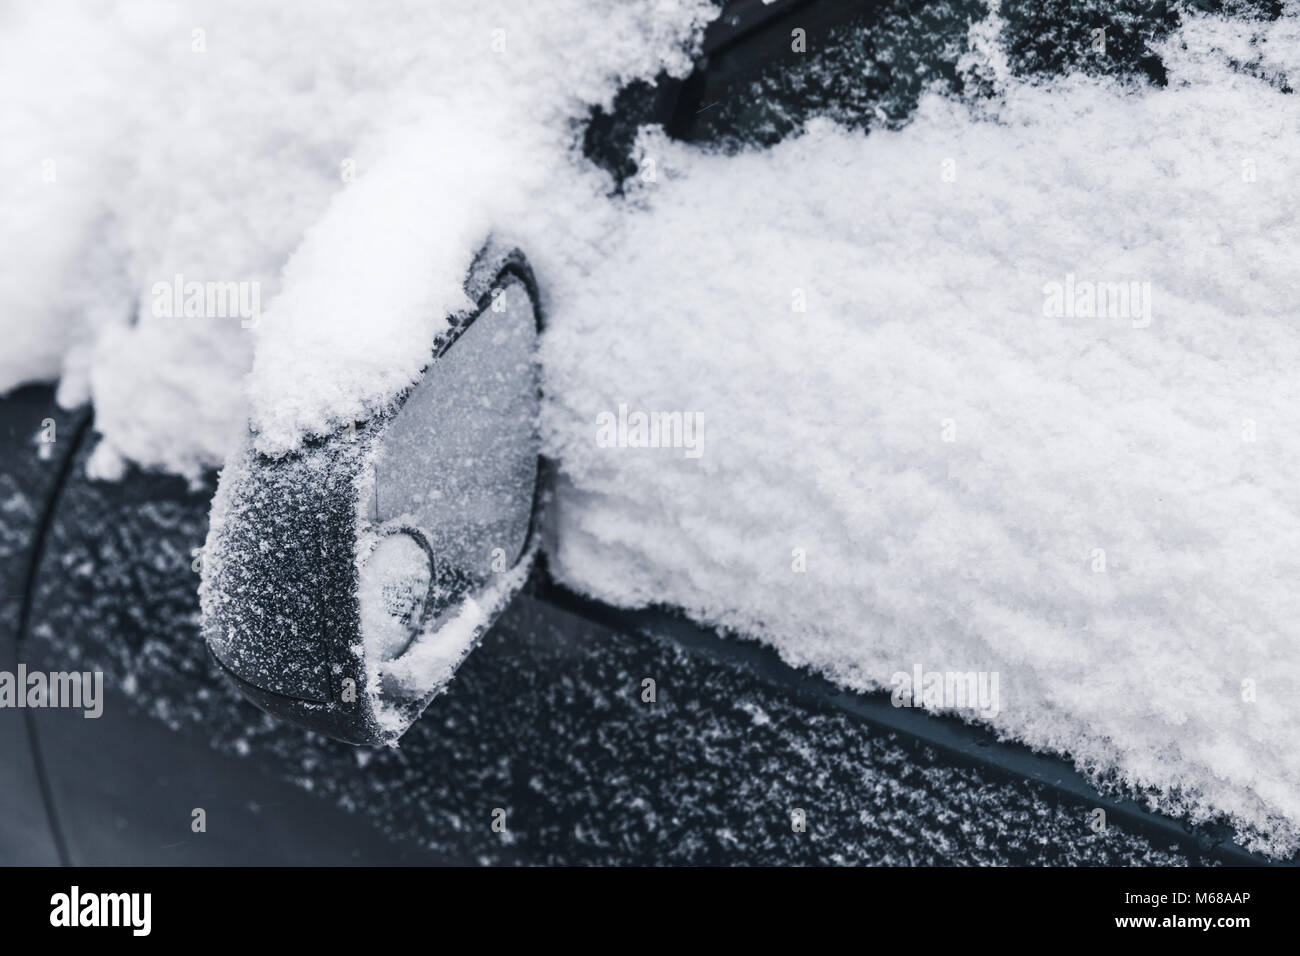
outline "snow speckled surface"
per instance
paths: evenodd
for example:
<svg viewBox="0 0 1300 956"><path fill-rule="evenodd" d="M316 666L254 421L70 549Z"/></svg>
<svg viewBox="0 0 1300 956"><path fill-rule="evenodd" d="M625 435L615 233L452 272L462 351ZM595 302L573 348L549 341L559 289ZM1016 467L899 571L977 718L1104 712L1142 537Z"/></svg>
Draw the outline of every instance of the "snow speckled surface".
<svg viewBox="0 0 1300 956"><path fill-rule="evenodd" d="M157 781L167 762L105 760L93 786L112 796L85 809L85 759L50 759L51 784L76 822L73 859L88 862L247 862L224 855L232 841L192 839L188 829L195 799L252 798L232 785L227 763L204 757L210 747L247 764L247 774L289 781L399 841L378 861L407 859L508 864L935 864L1184 865L1210 861L1113 824L1104 835L1091 832L1087 808L1032 783L954 764L946 757L877 732L830 706L767 684L746 667L687 652L669 640L612 631L525 596L518 599L396 748L357 748L302 731L257 711L216 673L202 645L190 552L205 537L206 501L179 480L129 471L122 483L88 481L79 467L66 491L42 563L25 660L46 669L103 668L108 698L102 720L86 721L74 712L41 711L42 734L54 755L113 754L151 738L145 724L170 727L171 743L160 756L183 754L184 779ZM270 839L254 859L293 863L312 821L309 807L272 803L253 809ZM153 818L125 795L147 786L152 794ZM641 680L651 674L658 682L656 704L641 702ZM492 809L507 809L508 834L491 832ZM807 833L792 832L790 811L806 810ZM5 710L0 723L20 716Z"/></svg>

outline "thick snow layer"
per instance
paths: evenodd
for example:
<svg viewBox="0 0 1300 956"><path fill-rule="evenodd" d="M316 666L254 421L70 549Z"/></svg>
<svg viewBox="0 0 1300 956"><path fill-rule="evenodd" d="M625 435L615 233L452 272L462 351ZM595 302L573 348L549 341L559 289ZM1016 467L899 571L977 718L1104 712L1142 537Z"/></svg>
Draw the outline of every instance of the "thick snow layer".
<svg viewBox="0 0 1300 956"><path fill-rule="evenodd" d="M1085 768L1151 792L1165 809L1229 816L1273 852L1300 848L1300 633L1296 405L1300 114L1285 81L1300 69L1297 11L1271 24L1191 18L1162 51L1169 88L1129 88L1081 76L1030 87L1008 75L994 20L976 29L965 69L999 94L979 109L928 97L908 128L862 135L822 122L771 150L726 157L642 136L658 177L607 200L608 180L576 157L574 120L628 79L682 71L708 6L695 0L604 3L148 3L53 14L42 4L10 4L0 15L1 388L59 374L65 402L94 398L103 475L125 458L189 474L220 461L251 417L260 450L276 455L385 403L416 376L443 315L460 306L464 270L486 233L524 246L539 276L550 328L544 342L546 444L561 472L550 564L569 585L619 604L665 603L757 639L856 688L879 688L914 667L1000 674L999 732L1071 754ZM155 287L179 275L198 282L257 283L263 315L180 318L157 315ZM599 440L599 422L622 405L648 415L680 412L705 428L699 449ZM1096 311L1095 284L1136 283L1124 308Z"/></svg>
<svg viewBox="0 0 1300 956"><path fill-rule="evenodd" d="M1170 88L1136 92L1077 78L1043 88L1007 85L994 122L972 122L957 105L932 99L903 132L862 135L824 123L771 150L722 158L652 137L641 145L658 158L661 181L638 190L606 255L578 294L557 304L544 346L549 452L562 464L552 568L574 587L619 604L663 603L772 644L792 663L812 666L855 688L879 688L911 669L999 672L1002 704L995 728L1155 793L1167 809L1227 813L1275 850L1295 850L1300 829L1300 551L1300 437L1293 425L1300 398L1300 224L1296 223L1300 104L1262 80L1230 74L1215 46L1242 60L1236 28L1201 20L1169 44ZM601 447L597 416L619 406L701 414L706 435L698 460L670 448ZM1055 309L1051 283L1139 282L1126 312ZM1264 49L1295 76L1298 32L1290 21Z"/></svg>
<svg viewBox="0 0 1300 956"><path fill-rule="evenodd" d="M374 405L413 380L436 322L458 299L466 265L488 230L509 228L521 203L567 202L573 123L631 79L688 70L690 45L714 10L707 0L555 0L537 5L491 0L260 3L255 0L141 0L60 8L35 0L0 10L0 260L0 314L6 342L0 354L0 393L22 382L61 376L60 399L72 405L93 397L103 442L93 467L111 475L124 458L193 475L233 451L251 412L239 383L263 337L250 387L252 416L267 450L288 450L303 436ZM182 282L256 284L259 319L211 313L186 318L156 314L156 285ZM583 187L596 197L606 184Z"/></svg>

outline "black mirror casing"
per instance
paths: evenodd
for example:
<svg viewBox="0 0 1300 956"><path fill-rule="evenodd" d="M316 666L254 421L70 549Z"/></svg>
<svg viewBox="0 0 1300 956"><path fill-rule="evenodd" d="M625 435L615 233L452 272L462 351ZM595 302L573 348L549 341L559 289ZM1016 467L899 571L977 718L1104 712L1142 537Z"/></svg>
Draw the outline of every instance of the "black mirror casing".
<svg viewBox="0 0 1300 956"><path fill-rule="evenodd" d="M386 453L380 446L422 383L415 384L387 410L328 437L310 440L296 453L276 459L257 452L251 436L224 469L213 505L213 518L205 548L201 592L204 637L212 658L245 697L267 712L324 735L357 744L392 743L441 689L392 697L376 679L378 667L363 638L360 581L366 543L387 532L376 525L375 461ZM481 316L493 314L494 294L508 287L525 289L533 319L533 351L542 326L536 283L520 251L487 247L476 258L464 287L475 307L450 318L448 330L432 345L430 362L421 379L439 374L440 364ZM512 563L500 580L484 586L497 602L508 600L524 579L536 548L538 514L545 471L538 456L532 488L510 487L511 494L527 495L526 529L505 549ZM442 596L450 579L463 583L453 596L458 605L474 584L459 568L442 566L435 549L429 556ZM491 622L476 626L467 654ZM457 501L441 501L440 507L456 509ZM447 602L424 613L449 610ZM520 474L502 477L519 484Z"/></svg>

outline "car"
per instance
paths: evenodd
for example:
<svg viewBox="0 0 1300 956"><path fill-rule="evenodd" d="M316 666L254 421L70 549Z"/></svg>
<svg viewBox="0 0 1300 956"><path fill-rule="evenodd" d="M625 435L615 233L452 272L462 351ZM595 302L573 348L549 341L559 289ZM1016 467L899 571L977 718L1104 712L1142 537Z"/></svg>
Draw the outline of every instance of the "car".
<svg viewBox="0 0 1300 956"><path fill-rule="evenodd" d="M0 624L0 670L105 674L102 712L35 706L0 711L0 859L9 864L466 863L501 864L1180 864L1261 863L1221 825L1184 826L1117 792L1099 792L1064 760L1035 753L960 721L892 707L888 696L848 692L760 647L692 624L677 608L625 611L568 591L552 579L537 534L548 481L534 426L538 397L532 350L545 320L527 250L486 244L465 279L472 310L450 317L448 332L431 342L424 377L388 412L345 426L287 457L263 454L250 439L220 477L210 471L195 481L129 466L118 481L92 480L86 468L98 442L92 409L62 409L49 386L25 386L0 400L0 556L7 588ZM595 108L583 133L586 153L624 184L639 171L629 152L638 127L658 122L676 139L736 150L772 145L813 115L829 114L866 127L904 123L926 73L958 81L946 41L969 20L920 5L737 1L709 28L697 68L686 80L629 84L609 109ZM1140 42L1121 42L1105 68L1159 82L1159 64ZM1040 37L1016 47L1028 69L1059 69ZM799 58L790 41L796 21L819 55ZM832 82L847 63L875 63L856 83ZM454 500L425 498L430 474L443 475ZM1127 20L1131 31L1169 29L1164 16Z"/></svg>

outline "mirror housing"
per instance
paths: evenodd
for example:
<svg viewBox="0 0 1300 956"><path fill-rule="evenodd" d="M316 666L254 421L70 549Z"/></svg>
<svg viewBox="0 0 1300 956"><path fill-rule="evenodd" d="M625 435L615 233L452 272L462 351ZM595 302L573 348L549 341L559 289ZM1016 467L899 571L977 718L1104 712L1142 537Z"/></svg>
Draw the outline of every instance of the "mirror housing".
<svg viewBox="0 0 1300 956"><path fill-rule="evenodd" d="M204 637L213 659L244 696L264 710L314 731L357 744L394 743L439 692L528 577L536 547L543 478L538 427L540 392L535 346L542 324L533 275L520 251L488 246L475 258L464 287L474 307L450 318L420 379L384 411L324 438L311 439L297 453L274 459L255 450L252 435L224 467L214 500L200 586Z"/></svg>

